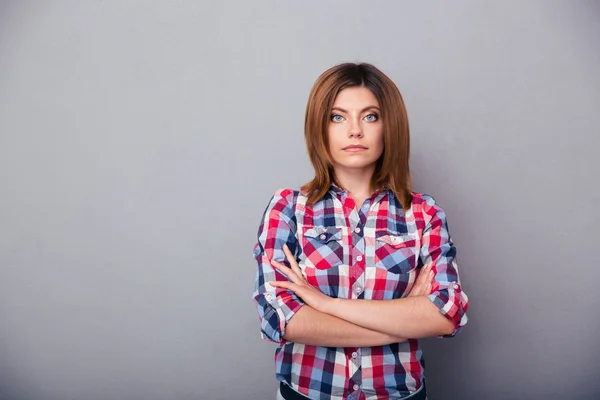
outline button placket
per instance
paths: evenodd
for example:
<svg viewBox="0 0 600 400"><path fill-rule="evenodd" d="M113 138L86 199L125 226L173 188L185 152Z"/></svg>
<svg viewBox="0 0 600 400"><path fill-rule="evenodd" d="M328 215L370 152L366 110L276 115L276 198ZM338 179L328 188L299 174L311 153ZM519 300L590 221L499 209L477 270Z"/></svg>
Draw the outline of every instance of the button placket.
<svg viewBox="0 0 600 400"><path fill-rule="evenodd" d="M356 243L362 242L363 238L361 234L362 230L360 223L358 223L354 229L354 238L353 242ZM364 255L360 254L355 257L355 261L360 264L364 259ZM354 250L356 250L360 252L359 248Z"/></svg>

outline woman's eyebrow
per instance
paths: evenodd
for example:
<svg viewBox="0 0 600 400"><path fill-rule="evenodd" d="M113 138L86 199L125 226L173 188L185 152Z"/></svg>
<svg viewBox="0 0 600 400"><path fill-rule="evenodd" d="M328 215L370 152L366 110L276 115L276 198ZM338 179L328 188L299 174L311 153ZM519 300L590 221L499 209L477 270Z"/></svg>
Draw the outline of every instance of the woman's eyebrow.
<svg viewBox="0 0 600 400"><path fill-rule="evenodd" d="M376 109L379 111L380 111L379 107L372 105L366 107L359 111L361 113L370 109ZM333 107L332 110L333 112L334 110L339 111L345 113L349 112L348 111L340 107Z"/></svg>

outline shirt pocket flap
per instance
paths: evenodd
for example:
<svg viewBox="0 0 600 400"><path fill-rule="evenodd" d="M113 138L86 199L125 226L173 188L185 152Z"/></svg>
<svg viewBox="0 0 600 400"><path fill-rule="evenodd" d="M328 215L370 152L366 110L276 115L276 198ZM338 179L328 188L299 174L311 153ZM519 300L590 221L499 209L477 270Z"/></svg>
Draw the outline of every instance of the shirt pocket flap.
<svg viewBox="0 0 600 400"><path fill-rule="evenodd" d="M413 234L398 234L390 232L378 232L376 236L376 240L384 243L393 247L397 249L409 247L416 247L416 241L417 237Z"/></svg>
<svg viewBox="0 0 600 400"><path fill-rule="evenodd" d="M315 226L307 229L303 231L304 236L315 239L322 243L327 243L331 241L338 241L342 239L342 232L341 228L333 227L327 227Z"/></svg>

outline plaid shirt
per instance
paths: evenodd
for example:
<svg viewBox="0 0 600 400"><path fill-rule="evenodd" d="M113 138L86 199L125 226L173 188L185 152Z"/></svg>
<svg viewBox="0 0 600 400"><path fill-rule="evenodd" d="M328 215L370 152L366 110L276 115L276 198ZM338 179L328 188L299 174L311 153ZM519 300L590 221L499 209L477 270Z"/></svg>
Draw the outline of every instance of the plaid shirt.
<svg viewBox="0 0 600 400"><path fill-rule="evenodd" d="M288 265L281 247L286 243L295 256L308 282L329 296L339 298L389 300L407 296L422 266L433 261L435 278L429 299L455 324L455 334L467 323L468 298L461 290L455 258L456 250L449 235L445 213L430 196L414 193L411 208L406 213L391 191L375 192L357 212L354 202L344 190L333 184L325 197L311 206L306 204L307 197L296 190L280 190L271 198L258 231L258 242L254 248L254 256L258 263L254 294L259 316L263 338L280 344L275 353L276 379L285 382L297 391L313 399L401 399L420 389L423 383L424 364L418 339L382 346L355 348L338 348L306 345L283 340L287 323L304 304L293 292L265 284L271 280L284 280L286 276L275 272L269 260L275 260Z"/></svg>

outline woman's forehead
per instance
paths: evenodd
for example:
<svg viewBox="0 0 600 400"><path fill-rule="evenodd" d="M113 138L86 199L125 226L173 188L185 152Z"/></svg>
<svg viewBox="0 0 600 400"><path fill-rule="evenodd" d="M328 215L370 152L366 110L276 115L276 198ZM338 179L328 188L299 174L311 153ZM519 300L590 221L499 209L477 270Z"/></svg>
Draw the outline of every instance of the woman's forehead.
<svg viewBox="0 0 600 400"><path fill-rule="evenodd" d="M352 108L362 109L367 106L374 106L379 107L379 103L376 97L372 91L364 86L358 87L351 87L341 90L336 97L334 101L333 107L339 107L345 109L354 109Z"/></svg>

